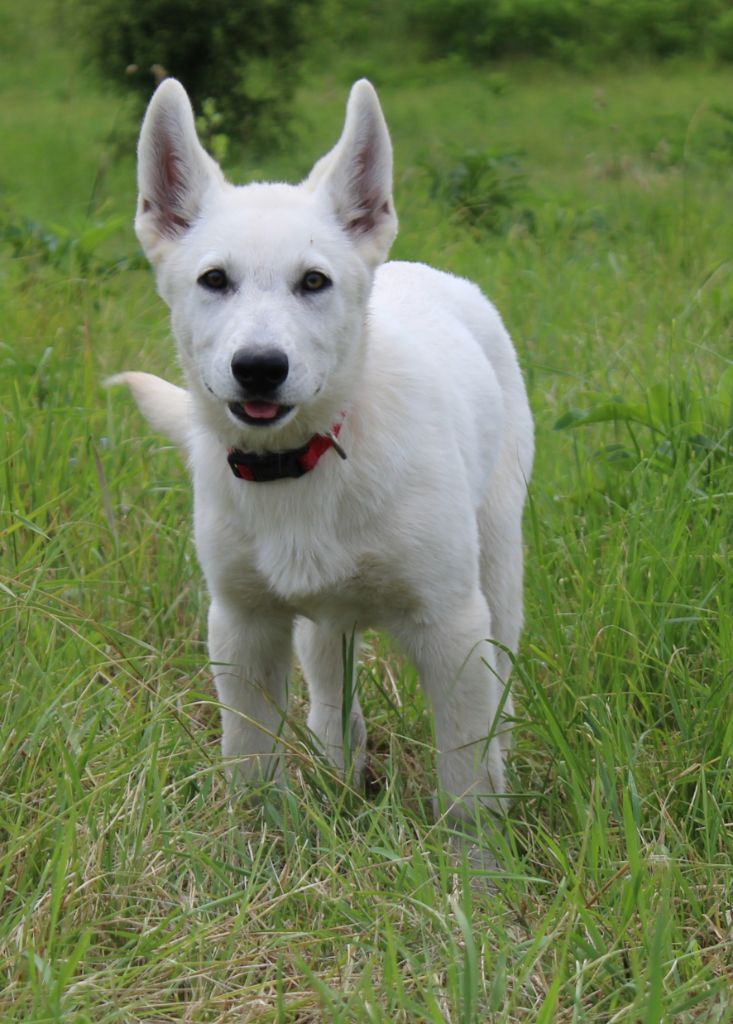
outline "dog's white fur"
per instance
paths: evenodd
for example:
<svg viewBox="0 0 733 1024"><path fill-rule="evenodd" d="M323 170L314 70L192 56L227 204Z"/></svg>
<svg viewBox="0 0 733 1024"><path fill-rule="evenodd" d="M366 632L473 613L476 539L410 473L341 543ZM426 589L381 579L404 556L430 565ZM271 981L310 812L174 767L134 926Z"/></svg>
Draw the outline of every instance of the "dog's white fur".
<svg viewBox="0 0 733 1024"><path fill-rule="evenodd" d="M392 146L375 91L365 80L352 87L342 138L301 185L255 184L235 188L199 144L189 101L179 82L164 80L149 105L139 144L139 204L135 227L171 313L187 391L145 373L121 373L151 425L187 450L194 483L196 545L211 595L208 645L222 711L223 751L246 780L278 773L293 635L310 693L309 727L329 759L343 768L342 698L345 686L342 640L369 627L389 631L415 664L434 713L440 784L460 815L478 801L495 807L505 788L503 760L511 702L504 687L522 627L522 512L533 455L533 424L514 349L498 314L474 284L419 264L383 263L398 227L391 198ZM235 351L260 351L274 345L288 355L289 371L276 400L294 409L276 423L248 426L227 409L243 395L230 367ZM226 461L228 447L277 452L299 447L341 419L346 462L330 450L305 477L258 484L235 479ZM358 772L364 759L365 729L357 694L352 696L349 742ZM233 285L224 292L207 291L196 280L211 267L224 269ZM329 276L333 285L311 295L298 288L305 272L313 268Z"/></svg>

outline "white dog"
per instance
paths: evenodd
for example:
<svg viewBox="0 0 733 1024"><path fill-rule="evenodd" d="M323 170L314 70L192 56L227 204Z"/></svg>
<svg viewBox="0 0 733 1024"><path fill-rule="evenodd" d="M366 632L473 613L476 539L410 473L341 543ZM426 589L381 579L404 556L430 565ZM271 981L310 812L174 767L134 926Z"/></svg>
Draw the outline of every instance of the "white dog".
<svg viewBox="0 0 733 1024"><path fill-rule="evenodd" d="M503 758L511 706L506 683L522 625L522 512L533 455L533 425L514 349L498 314L474 284L419 264L383 263L396 233L390 140L376 94L367 80L353 85L341 140L301 184L231 185L199 144L188 96L176 80L162 82L150 103L140 136L137 235L156 272L159 292L170 307L187 391L145 373L121 373L150 424L186 450L194 480L196 549L210 590L209 651L222 712L223 752L244 780L277 776L282 767L281 733L294 640L310 693L309 727L325 755L340 769L348 748L357 776L364 761L365 727L353 680L344 679L343 640L370 627L390 632L416 666L434 714L440 786L460 816L483 804L496 808L505 789ZM345 727L342 721L343 694L348 693Z"/></svg>

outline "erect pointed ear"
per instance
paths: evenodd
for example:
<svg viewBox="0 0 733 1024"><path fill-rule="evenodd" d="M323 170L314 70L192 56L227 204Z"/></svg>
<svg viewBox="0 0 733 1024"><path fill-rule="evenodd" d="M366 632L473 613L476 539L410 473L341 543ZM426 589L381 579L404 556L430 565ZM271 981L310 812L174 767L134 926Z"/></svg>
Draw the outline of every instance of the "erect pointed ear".
<svg viewBox="0 0 733 1024"><path fill-rule="evenodd" d="M138 182L139 194L135 226L140 243L151 262L157 262L165 250L165 243L174 241L188 229L198 215L205 194L209 188L224 181L220 168L201 146L196 133L193 113L189 99L182 85L169 77L162 82L152 97L143 122L138 147Z"/></svg>
<svg viewBox="0 0 733 1024"><path fill-rule="evenodd" d="M338 144L316 164L304 185L326 196L342 226L362 250L366 259L375 265L385 259L397 230L397 221L392 198L392 149L388 131L376 92L366 78L354 83L350 94L343 131Z"/></svg>

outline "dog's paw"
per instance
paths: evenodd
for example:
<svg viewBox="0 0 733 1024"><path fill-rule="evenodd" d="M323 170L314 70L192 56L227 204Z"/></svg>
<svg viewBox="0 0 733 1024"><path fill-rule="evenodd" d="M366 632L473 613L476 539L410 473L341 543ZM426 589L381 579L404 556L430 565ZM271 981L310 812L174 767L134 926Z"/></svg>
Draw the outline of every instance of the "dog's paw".
<svg viewBox="0 0 733 1024"><path fill-rule="evenodd" d="M277 751L267 755L259 754L239 755L229 751L224 753L224 773L231 790L237 792L239 798L249 800L251 796L254 803L258 802L256 794L258 790L273 787L282 787L284 783L284 755L282 751Z"/></svg>

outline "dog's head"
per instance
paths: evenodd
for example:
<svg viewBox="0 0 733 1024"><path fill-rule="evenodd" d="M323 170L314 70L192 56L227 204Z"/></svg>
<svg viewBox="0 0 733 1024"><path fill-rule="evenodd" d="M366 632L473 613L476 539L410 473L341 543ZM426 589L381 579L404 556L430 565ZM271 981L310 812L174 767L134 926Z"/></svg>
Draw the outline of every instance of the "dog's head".
<svg viewBox="0 0 733 1024"><path fill-rule="evenodd" d="M230 184L198 141L190 102L180 83L168 78L158 87L146 114L139 141L139 198L135 227L141 243L156 271L159 291L171 309L173 326L192 397L210 424L228 444L244 439L249 448L281 448L329 427L357 385L363 354L366 312L374 271L386 256L398 227L391 196L392 156L388 132L375 91L365 79L352 87L343 133L335 148L318 162L302 185L256 184L240 187Z"/></svg>

